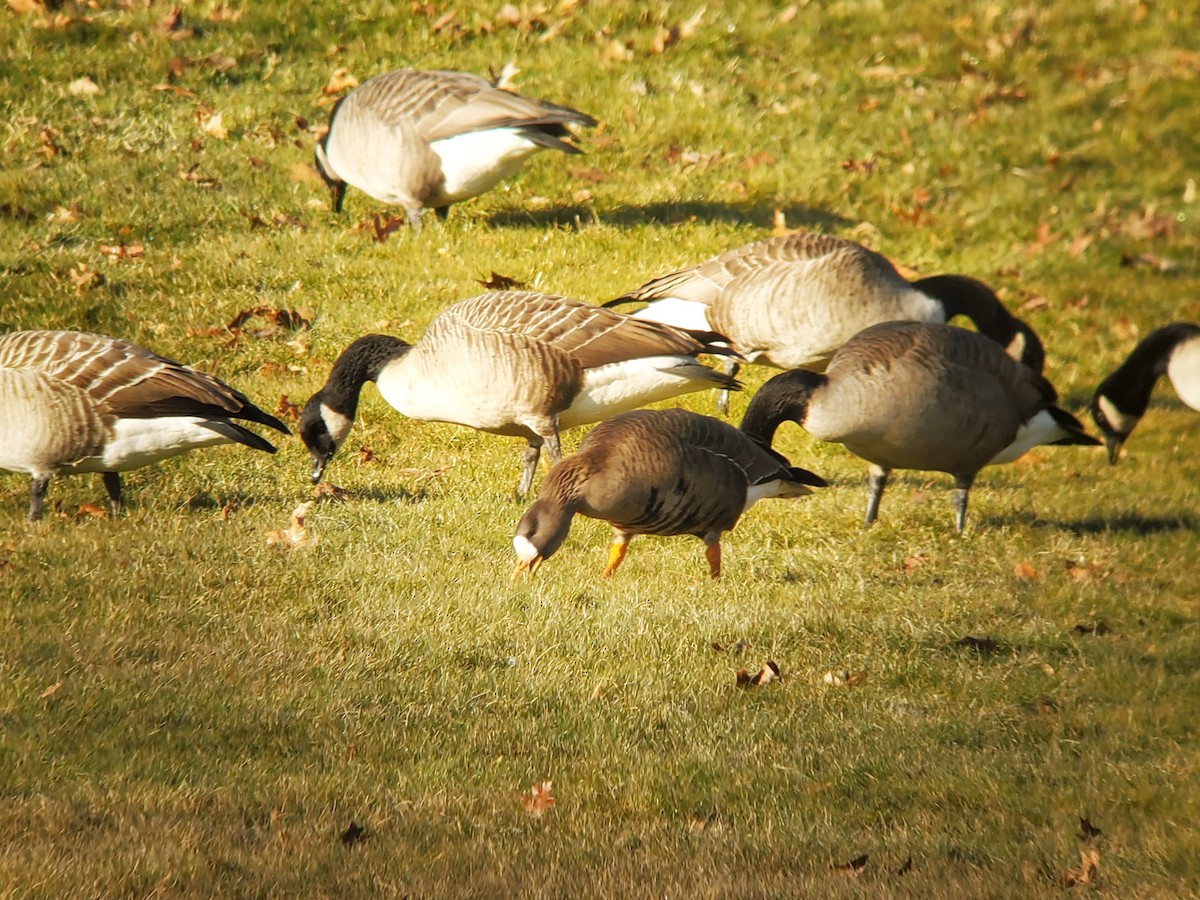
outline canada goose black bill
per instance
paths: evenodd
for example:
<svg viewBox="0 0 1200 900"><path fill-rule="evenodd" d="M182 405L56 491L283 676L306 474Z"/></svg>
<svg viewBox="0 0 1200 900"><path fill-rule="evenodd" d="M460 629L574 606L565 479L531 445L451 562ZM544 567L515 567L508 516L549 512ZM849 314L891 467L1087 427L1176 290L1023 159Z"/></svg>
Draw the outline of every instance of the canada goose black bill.
<svg viewBox="0 0 1200 900"><path fill-rule="evenodd" d="M880 498L892 469L945 471L955 477L955 526L960 533L965 526L968 493L983 466L1011 461L1038 444L1099 445L1073 416L1055 405L1056 391L1041 375L1008 357L998 345L976 333L941 324L892 322L869 327L848 341L834 356L824 374L798 369L771 378L752 399L741 424L743 431L769 446L781 422L794 421L820 440L839 443L871 464L865 527L877 518Z"/></svg>
<svg viewBox="0 0 1200 900"><path fill-rule="evenodd" d="M610 522L615 535L602 576L610 577L622 563L632 535L694 535L704 542L710 577L717 579L721 573L721 535L735 526L741 515L760 499L771 497L792 498L811 493L810 486L824 486L827 482L807 470L791 467L786 459L719 420L680 409L639 410L618 415L600 424L585 437L578 452L554 467L543 483L537 499L518 522L513 540L517 561L512 577L533 571L563 545L575 513Z"/></svg>
<svg viewBox="0 0 1200 900"><path fill-rule="evenodd" d="M333 107L328 131L315 147L315 166L330 189L335 210L341 211L347 184L355 186L380 202L403 206L411 225L418 228L423 209L434 208L443 219L451 204L480 195L519 170L528 157L547 148L574 155L582 152L570 142L569 125L596 126L596 120L580 111L498 88L483 78L459 72L399 70L374 77L348 93Z"/></svg>
<svg viewBox="0 0 1200 900"><path fill-rule="evenodd" d="M1167 376L1181 401L1192 409L1200 411L1200 325L1189 323L1173 323L1153 331L1140 341L1125 361L1100 384L1092 398L1091 409L1092 416L1104 439L1110 464L1118 463L1122 446L1147 410L1154 385L1161 376Z"/></svg>
<svg viewBox="0 0 1200 900"><path fill-rule="evenodd" d="M28 331L0 335L0 468L31 474L29 517L34 522L42 516L46 486L53 475L87 472L101 472L114 516L122 506L121 473L205 446L234 442L273 454L275 447L233 420L255 422L288 434L287 426L251 403L244 395L212 376L165 359L140 346L110 337L71 331Z"/></svg>
<svg viewBox="0 0 1200 900"><path fill-rule="evenodd" d="M300 419L300 434L312 457L311 479L319 481L328 462L351 430L362 385L372 380L390 406L410 418L459 424L494 434L523 437L526 441L518 495L529 491L543 444L552 464L561 458L559 430L598 421L639 406L707 388L740 389L739 382L697 361L697 354L723 351L672 327L637 320L565 297L524 291L486 293L457 303L437 315L415 346L388 335L368 335L353 342L336 361L325 385L306 403Z"/></svg>

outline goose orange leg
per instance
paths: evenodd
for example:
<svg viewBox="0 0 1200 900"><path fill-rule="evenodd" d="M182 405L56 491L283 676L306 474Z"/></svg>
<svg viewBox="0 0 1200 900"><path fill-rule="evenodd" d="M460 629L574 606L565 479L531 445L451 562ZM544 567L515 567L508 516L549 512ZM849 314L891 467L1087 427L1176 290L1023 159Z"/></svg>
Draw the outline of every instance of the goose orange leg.
<svg viewBox="0 0 1200 900"><path fill-rule="evenodd" d="M721 573L721 568L722 550L719 541L706 545L705 556L708 562L711 578L714 580L719 580Z"/></svg>
<svg viewBox="0 0 1200 900"><path fill-rule="evenodd" d="M626 555L630 536L618 534L615 538L609 549L608 562L603 572L602 577L607 578L611 576L621 564Z"/></svg>

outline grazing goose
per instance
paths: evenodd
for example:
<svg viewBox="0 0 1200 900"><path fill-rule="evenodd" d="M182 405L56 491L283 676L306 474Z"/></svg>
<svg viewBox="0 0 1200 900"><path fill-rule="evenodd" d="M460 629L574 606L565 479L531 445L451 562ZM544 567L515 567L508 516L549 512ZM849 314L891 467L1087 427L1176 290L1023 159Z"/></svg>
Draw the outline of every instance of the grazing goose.
<svg viewBox="0 0 1200 900"><path fill-rule="evenodd" d="M820 440L840 443L870 463L869 492L865 526L873 524L889 473L896 468L944 471L955 477L956 530L964 529L968 493L977 473L986 465L1012 461L1034 446L1045 443L1099 445L1073 416L1056 406L1056 391L1042 376L1007 356L997 344L971 331L945 325L911 322L887 322L867 328L841 346L823 374L799 369L772 377L753 398L742 421L742 430L769 446L778 426L785 420L795 421Z"/></svg>
<svg viewBox="0 0 1200 900"><path fill-rule="evenodd" d="M121 473L202 447L231 442L274 453L273 445L232 420L252 421L288 433L285 425L250 402L244 395L215 378L163 358L142 347L110 337L70 331L28 331L0 335L0 469L29 473L32 477L29 518L33 522L41 517L45 492L51 475L101 471L114 516L121 509Z"/></svg>
<svg viewBox="0 0 1200 900"><path fill-rule="evenodd" d="M1152 390L1159 377L1166 374L1180 399L1190 408L1200 411L1200 324L1174 323L1153 331L1136 346L1124 363L1102 382L1093 397L1091 407L1092 415L1105 440L1110 464L1117 464L1121 448L1147 409Z"/></svg>
<svg viewBox="0 0 1200 900"><path fill-rule="evenodd" d="M621 564L633 534L694 535L704 541L711 578L721 576L721 534L733 528L742 514L760 499L770 497L793 498L811 493L809 486L824 486L826 481L806 470L790 467L786 459L721 421L680 409L631 411L602 422L585 437L578 452L551 469L534 503L519 520L513 542L518 560L513 578L553 555L565 541L575 513L610 522L615 534L603 575L608 578Z"/></svg>
<svg viewBox="0 0 1200 900"><path fill-rule="evenodd" d="M560 460L559 430L590 423L657 401L708 388L740 389L739 382L696 361L701 352L729 353L676 328L636 319L561 296L521 291L485 293L456 303L435 317L416 346L386 335L368 335L352 342L336 361L325 385L307 402L300 417L299 432L312 457L312 482L318 482L328 461L350 432L363 383L374 381L385 400L403 415L418 419L456 423L495 434L525 437L528 443L518 493L524 495L531 487L541 446L546 444L551 462Z"/></svg>
<svg viewBox="0 0 1200 900"><path fill-rule="evenodd" d="M375 76L341 98L332 110L329 129L315 148L316 166L332 193L335 209L340 213L347 183L382 202L404 206L410 224L418 228L423 209L430 206L444 219L451 204L480 195L519 170L526 158L543 149L555 149L572 155L581 152L569 142L568 123L595 127L597 120L579 111L498 88L483 78L459 72L400 70Z"/></svg>
<svg viewBox="0 0 1200 900"><path fill-rule="evenodd" d="M960 314L970 319L979 331L1003 346L1009 354L1040 373L1045 360L1041 341L1029 326L1009 314L991 289L979 281L960 275L939 275L908 282L885 257L849 240L813 232L797 232L749 244L720 254L696 266L658 277L604 305L646 300L650 304L632 315L685 328L714 331L728 338L732 346L747 360L785 369L803 368L822 372L838 348L865 327L884 321L907 320L943 323Z"/></svg>

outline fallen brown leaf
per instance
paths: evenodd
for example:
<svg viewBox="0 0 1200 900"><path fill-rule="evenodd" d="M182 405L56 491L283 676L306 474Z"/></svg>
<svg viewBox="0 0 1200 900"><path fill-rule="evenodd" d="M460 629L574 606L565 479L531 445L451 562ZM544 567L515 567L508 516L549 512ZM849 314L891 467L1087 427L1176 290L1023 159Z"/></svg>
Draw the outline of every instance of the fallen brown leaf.
<svg viewBox="0 0 1200 900"><path fill-rule="evenodd" d="M1094 848L1080 850L1080 866L1076 869L1068 870L1064 875L1063 880L1066 887L1087 886L1093 882L1098 872L1100 858L1098 849Z"/></svg>
<svg viewBox="0 0 1200 900"><path fill-rule="evenodd" d="M312 488L311 495L314 499L318 499L326 497L338 502L344 502L350 497L346 490L327 481L323 481Z"/></svg>
<svg viewBox="0 0 1200 900"><path fill-rule="evenodd" d="M489 290L496 290L523 289L527 287L526 283L522 282L517 279L508 276L502 275L493 270L489 278L477 280L480 285Z"/></svg>
<svg viewBox="0 0 1200 900"><path fill-rule="evenodd" d="M288 421L295 422L299 420L300 407L298 404L291 402L286 394L281 394L277 403L274 413L277 417Z"/></svg>
<svg viewBox="0 0 1200 900"><path fill-rule="evenodd" d="M999 645L992 637L984 636L967 635L959 639L956 643L958 646L973 650L983 654L989 654L995 651Z"/></svg>
<svg viewBox="0 0 1200 900"><path fill-rule="evenodd" d="M38 699L48 699L57 693L62 686L62 681L58 681L48 686L40 695Z"/></svg>
<svg viewBox="0 0 1200 900"><path fill-rule="evenodd" d="M358 466L364 466L378 461L378 458L373 450L364 445L359 448L356 461Z"/></svg>
<svg viewBox="0 0 1200 900"><path fill-rule="evenodd" d="M360 826L355 822L351 821L346 829L341 834L339 839L343 846L351 847L368 839L369 835L364 828Z"/></svg>
<svg viewBox="0 0 1200 900"><path fill-rule="evenodd" d="M736 685L741 688L750 688L764 685L781 678L779 666L773 661L769 661L753 676L745 669L739 669L736 675Z"/></svg>
<svg viewBox="0 0 1200 900"><path fill-rule="evenodd" d="M305 523L306 517L314 501L305 501L297 506L291 515L291 524L287 530L270 530L266 532L266 545L274 545L283 547L287 549L296 549L316 543L316 536L310 534Z"/></svg>
<svg viewBox="0 0 1200 900"><path fill-rule="evenodd" d="M106 509L100 507L90 503L86 503L79 506L76 513L77 518L87 516L93 518L106 518L108 514Z"/></svg>
<svg viewBox="0 0 1200 900"><path fill-rule="evenodd" d="M1040 572L1027 560L1022 560L1014 566L1013 571L1014 576L1023 580L1039 580L1042 576Z"/></svg>
<svg viewBox="0 0 1200 900"><path fill-rule="evenodd" d="M416 483L439 477L443 475L450 470L451 465L445 465L435 469L411 468L401 468L395 473L403 477L410 478Z"/></svg>
<svg viewBox="0 0 1200 900"><path fill-rule="evenodd" d="M1080 830L1078 834L1079 839L1083 841L1091 841L1103 834L1102 830L1094 825L1087 817L1080 817Z"/></svg>
<svg viewBox="0 0 1200 900"><path fill-rule="evenodd" d="M336 69L331 73L326 85L322 89L322 94L328 98L358 86L359 82L355 76L351 74L347 68L342 67Z"/></svg>
<svg viewBox="0 0 1200 900"><path fill-rule="evenodd" d="M849 861L844 863L835 864L830 867L834 870L856 875L866 866L869 858L869 854L863 854Z"/></svg>
<svg viewBox="0 0 1200 900"><path fill-rule="evenodd" d="M555 805L555 801L551 793L552 789L552 781L547 781L533 784L529 791L522 793L521 798L524 809L530 815L536 818L540 818L551 808Z"/></svg>

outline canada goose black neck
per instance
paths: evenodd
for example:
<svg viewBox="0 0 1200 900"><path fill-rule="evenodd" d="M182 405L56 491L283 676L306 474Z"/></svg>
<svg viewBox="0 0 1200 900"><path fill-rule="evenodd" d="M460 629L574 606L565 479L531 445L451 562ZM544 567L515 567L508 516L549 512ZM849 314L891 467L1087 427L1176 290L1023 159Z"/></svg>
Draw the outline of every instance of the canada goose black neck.
<svg viewBox="0 0 1200 900"><path fill-rule="evenodd" d="M355 415L362 386L368 382L376 382L385 367L401 357L411 349L411 345L400 339L388 335L368 334L355 340L342 353L335 362L324 386L321 390L322 402L337 412L351 417Z"/></svg>
<svg viewBox="0 0 1200 900"><path fill-rule="evenodd" d="M806 418L811 395L828 381L825 375L802 369L797 369L774 376L763 385L751 400L740 426L742 431L765 447L770 447L777 429L784 421L793 421L802 426Z"/></svg>
<svg viewBox="0 0 1200 900"><path fill-rule="evenodd" d="M1139 419L1146 411L1153 388L1159 377L1166 374L1171 355L1177 345L1184 340L1200 335L1200 326L1187 323L1177 323L1154 330L1136 346L1123 364L1101 383L1095 397L1106 397L1121 413Z"/></svg>
<svg viewBox="0 0 1200 900"><path fill-rule="evenodd" d="M1016 357L1025 365L1037 372L1042 372L1045 360L1044 347L1035 332L1024 322L1010 314L990 287L977 280L964 275L943 274L916 280L912 284L914 288L940 302L945 312L946 322L959 314L970 319L978 331L1008 350L1018 341Z"/></svg>

